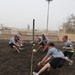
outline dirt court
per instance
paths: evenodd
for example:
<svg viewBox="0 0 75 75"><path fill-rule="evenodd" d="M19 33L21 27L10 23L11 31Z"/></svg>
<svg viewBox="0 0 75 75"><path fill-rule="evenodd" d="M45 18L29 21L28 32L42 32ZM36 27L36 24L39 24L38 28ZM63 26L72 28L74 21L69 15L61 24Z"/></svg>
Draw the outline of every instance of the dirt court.
<svg viewBox="0 0 75 75"><path fill-rule="evenodd" d="M30 71L31 61L32 48L32 44L24 44L24 50L19 54L14 50L9 47L8 42L9 41L3 41L5 40L1 41L0 42L0 75L30 75ZM51 70L51 71L49 74L46 70L43 74L40 75L75 75L75 55L74 53L72 60L73 58L74 62L73 66L69 66L67 62L61 69ZM42 52L40 51L36 53L34 53L34 55L33 70L37 71L40 69L35 65L40 61L41 61L44 56L45 56L46 52ZM55 43L57 48L61 49L63 44L61 43ZM74 46L75 48L75 45Z"/></svg>

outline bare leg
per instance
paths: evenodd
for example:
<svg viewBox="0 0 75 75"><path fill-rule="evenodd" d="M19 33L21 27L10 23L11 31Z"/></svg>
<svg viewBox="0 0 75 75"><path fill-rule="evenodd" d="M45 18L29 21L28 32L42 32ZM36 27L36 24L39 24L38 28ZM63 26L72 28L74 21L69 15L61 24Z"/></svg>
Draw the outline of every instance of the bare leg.
<svg viewBox="0 0 75 75"><path fill-rule="evenodd" d="M16 42L16 43L18 46L16 47L20 48L20 42Z"/></svg>
<svg viewBox="0 0 75 75"><path fill-rule="evenodd" d="M65 57L66 61L71 62L69 61L73 61L67 57Z"/></svg>
<svg viewBox="0 0 75 75"><path fill-rule="evenodd" d="M19 53L20 53L19 49L15 46L13 46L14 49Z"/></svg>
<svg viewBox="0 0 75 75"><path fill-rule="evenodd" d="M50 68L51 70L51 67L49 63L47 63L38 73L38 75L39 75L45 71L46 69Z"/></svg>
<svg viewBox="0 0 75 75"><path fill-rule="evenodd" d="M51 68L48 68L47 71L50 72Z"/></svg>
<svg viewBox="0 0 75 75"><path fill-rule="evenodd" d="M73 65L73 61L67 57L65 57L66 61L68 61L70 66Z"/></svg>
<svg viewBox="0 0 75 75"><path fill-rule="evenodd" d="M19 43L21 47L22 45L23 47L23 43L21 39Z"/></svg>

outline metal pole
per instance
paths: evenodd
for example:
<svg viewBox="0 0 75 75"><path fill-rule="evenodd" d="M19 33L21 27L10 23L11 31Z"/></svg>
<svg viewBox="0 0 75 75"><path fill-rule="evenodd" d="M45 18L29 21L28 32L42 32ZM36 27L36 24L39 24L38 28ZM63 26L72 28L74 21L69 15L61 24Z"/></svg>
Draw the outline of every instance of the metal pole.
<svg viewBox="0 0 75 75"><path fill-rule="evenodd" d="M48 36L48 30L49 18L49 7L50 1L48 1L48 5L47 16L47 27L46 32L46 36Z"/></svg>
<svg viewBox="0 0 75 75"><path fill-rule="evenodd" d="M32 50L31 62L31 68L30 75L33 75L33 53L34 45L33 45ZM33 19L33 37L32 37L33 39L33 43L34 43L34 39L35 31L35 19Z"/></svg>
<svg viewBox="0 0 75 75"><path fill-rule="evenodd" d="M35 19L33 19L33 41L34 41L35 29Z"/></svg>
<svg viewBox="0 0 75 75"><path fill-rule="evenodd" d="M54 1L52 0L45 0L48 1L48 5L47 16L47 25L46 32L46 36L48 36L48 30L49 18L49 6L51 1Z"/></svg>

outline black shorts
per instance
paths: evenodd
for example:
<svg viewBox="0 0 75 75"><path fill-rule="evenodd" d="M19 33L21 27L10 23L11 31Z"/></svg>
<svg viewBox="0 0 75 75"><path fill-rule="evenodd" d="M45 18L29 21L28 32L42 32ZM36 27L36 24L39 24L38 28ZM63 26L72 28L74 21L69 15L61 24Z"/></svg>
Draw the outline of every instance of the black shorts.
<svg viewBox="0 0 75 75"><path fill-rule="evenodd" d="M74 53L66 51L65 50L64 55L70 58L71 60L71 58L73 54Z"/></svg>
<svg viewBox="0 0 75 75"><path fill-rule="evenodd" d="M12 43L8 45L10 46L12 49L15 44Z"/></svg>
<svg viewBox="0 0 75 75"><path fill-rule="evenodd" d="M38 45L42 45L43 47L47 44L43 42L42 42Z"/></svg>
<svg viewBox="0 0 75 75"><path fill-rule="evenodd" d="M66 60L62 58L55 58L50 62L49 63L50 65L53 69L60 68L65 64Z"/></svg>

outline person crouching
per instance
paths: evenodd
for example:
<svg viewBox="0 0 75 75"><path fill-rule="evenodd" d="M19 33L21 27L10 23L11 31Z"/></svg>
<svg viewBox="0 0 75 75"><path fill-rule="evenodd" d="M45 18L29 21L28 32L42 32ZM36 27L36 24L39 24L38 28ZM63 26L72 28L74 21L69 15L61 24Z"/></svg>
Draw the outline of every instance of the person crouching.
<svg viewBox="0 0 75 75"><path fill-rule="evenodd" d="M15 49L18 53L20 53L20 49L21 49L19 44L18 41L18 36L16 34L14 37L10 39L9 44L10 47Z"/></svg>
<svg viewBox="0 0 75 75"><path fill-rule="evenodd" d="M50 69L51 71L51 68L56 69L57 68L61 68L65 63L66 62L65 57L63 53L63 52L56 48L55 47L54 43L50 43L48 44L49 48L48 46L49 49L47 55L44 57L42 61L38 63L38 66L43 65L45 66L38 72L39 73L33 72L33 75L41 75L41 72L42 74L45 70ZM48 61L49 61L49 62L48 63Z"/></svg>

